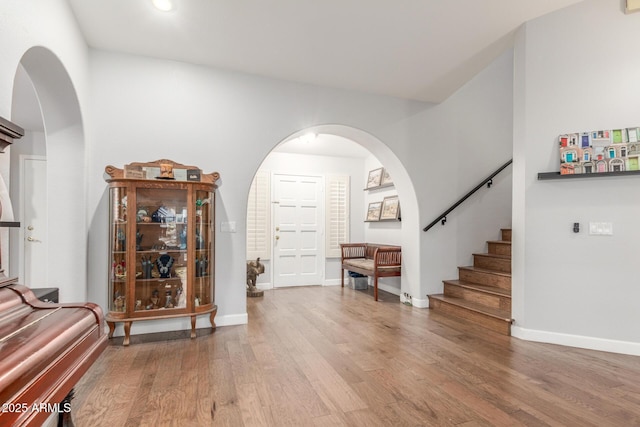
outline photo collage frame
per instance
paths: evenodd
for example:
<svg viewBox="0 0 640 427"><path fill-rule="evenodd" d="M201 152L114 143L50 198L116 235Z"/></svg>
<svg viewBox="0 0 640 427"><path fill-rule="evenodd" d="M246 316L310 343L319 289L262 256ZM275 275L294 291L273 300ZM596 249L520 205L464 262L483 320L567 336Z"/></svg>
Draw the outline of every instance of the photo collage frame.
<svg viewBox="0 0 640 427"><path fill-rule="evenodd" d="M636 171L640 170L640 127L635 127L565 134L558 136L558 144L560 152L560 175Z"/></svg>

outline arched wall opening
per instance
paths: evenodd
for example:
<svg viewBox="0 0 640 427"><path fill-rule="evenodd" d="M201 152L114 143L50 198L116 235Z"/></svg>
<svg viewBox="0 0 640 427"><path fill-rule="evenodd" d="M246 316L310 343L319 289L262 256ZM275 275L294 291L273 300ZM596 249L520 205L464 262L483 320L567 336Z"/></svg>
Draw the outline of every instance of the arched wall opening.
<svg viewBox="0 0 640 427"><path fill-rule="evenodd" d="M397 157L386 144L371 134L362 130L343 125L332 124L315 126L303 129L289 136L279 143L277 147L290 141L308 134L325 135L331 135L344 138L360 146L381 163L390 174L393 179L394 186L393 193L397 193L401 206L401 223L385 225L395 234L400 236L393 242L377 241L372 243L379 243L400 244L403 249L403 262L402 275L399 280L391 278L386 280L397 280L398 284L397 292L393 289L389 290L399 295L401 301L411 300L412 304L419 307L428 307L427 299L420 299L420 270L419 266L420 250L420 231L417 199L413 184L405 168ZM362 186L352 186L352 193L351 197L353 202L362 204L362 218L351 216L351 241L356 241L364 235L354 231L354 227L363 227L365 207L365 202L359 193L354 197L353 192L363 193L367 173L363 168ZM339 284L340 261L327 258L326 268L327 278L323 284ZM258 282L264 284L263 289L273 287L273 271L270 271L272 265L268 262L265 274ZM276 150L275 146L271 153L266 158L255 173L259 173L268 162L269 156ZM247 259L254 259L251 254L251 248L247 247ZM337 149L334 156L341 157L341 153ZM384 229L376 231L378 235L382 235ZM251 227L247 224L248 233ZM382 285L381 289L386 290Z"/></svg>
<svg viewBox="0 0 640 427"><path fill-rule="evenodd" d="M85 301L87 292L86 283L86 207L84 127L78 97L71 78L59 58L51 51L43 47L33 47L25 52L16 71L12 104L12 116L16 122L25 128L27 143L20 146L21 141L13 145L11 153L11 190L14 204L17 208L16 219L24 217L25 212L20 212L20 207L30 205L20 194L20 176L24 177L24 172L21 168L21 156L38 156L46 159L44 170L44 180L46 199L46 212L37 215L46 215L46 232L41 235L32 235L32 241L28 241L28 229L29 225L21 221L21 228L12 233L11 244L14 248L22 243L44 245L46 256L41 259L28 260L34 263L33 267L44 270L44 283L23 283L31 287L58 287L60 291L60 302ZM12 275L17 276L21 260L12 259L11 263ZM17 250L13 254L24 253L24 250Z"/></svg>

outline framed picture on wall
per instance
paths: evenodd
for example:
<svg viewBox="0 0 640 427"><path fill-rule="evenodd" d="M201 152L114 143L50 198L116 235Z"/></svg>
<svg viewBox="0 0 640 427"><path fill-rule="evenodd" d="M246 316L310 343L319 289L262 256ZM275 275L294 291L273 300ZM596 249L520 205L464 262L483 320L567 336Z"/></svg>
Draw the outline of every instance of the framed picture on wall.
<svg viewBox="0 0 640 427"><path fill-rule="evenodd" d="M395 196L390 196L383 199L380 217L380 220L399 220L400 209L398 195Z"/></svg>
<svg viewBox="0 0 640 427"><path fill-rule="evenodd" d="M393 184L393 181L387 169L384 169L383 171L380 185L389 185Z"/></svg>
<svg viewBox="0 0 640 427"><path fill-rule="evenodd" d="M366 187L367 189L380 186L383 172L383 168L379 168L371 171L369 173Z"/></svg>
<svg viewBox="0 0 640 427"><path fill-rule="evenodd" d="M382 202L371 202L368 207L366 219L366 221L379 221L381 212Z"/></svg>

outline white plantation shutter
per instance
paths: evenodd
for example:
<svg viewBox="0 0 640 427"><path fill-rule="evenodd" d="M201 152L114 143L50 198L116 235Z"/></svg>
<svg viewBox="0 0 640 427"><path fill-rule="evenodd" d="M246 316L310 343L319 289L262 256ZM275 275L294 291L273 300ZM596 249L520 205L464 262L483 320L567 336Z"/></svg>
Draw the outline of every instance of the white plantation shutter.
<svg viewBox="0 0 640 427"><path fill-rule="evenodd" d="M329 175L326 181L327 185L326 194L326 243L325 245L326 257L341 257L340 243L345 243L349 242L349 207L350 195L349 191L350 185L350 176L335 176Z"/></svg>
<svg viewBox="0 0 640 427"><path fill-rule="evenodd" d="M258 171L255 176L250 189L247 211L247 260L254 260L259 257L262 259L270 259L271 254L270 235L270 172L266 171Z"/></svg>

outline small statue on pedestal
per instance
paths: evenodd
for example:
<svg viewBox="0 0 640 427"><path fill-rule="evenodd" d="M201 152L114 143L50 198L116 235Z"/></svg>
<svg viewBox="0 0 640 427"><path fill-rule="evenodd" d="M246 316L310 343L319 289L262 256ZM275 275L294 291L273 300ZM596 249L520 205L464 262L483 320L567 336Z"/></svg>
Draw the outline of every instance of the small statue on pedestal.
<svg viewBox="0 0 640 427"><path fill-rule="evenodd" d="M247 261L247 297L254 297L263 296L264 292L263 290L258 290L256 287L256 282L257 278L260 274L264 273L264 265L260 261L259 257L254 261Z"/></svg>

